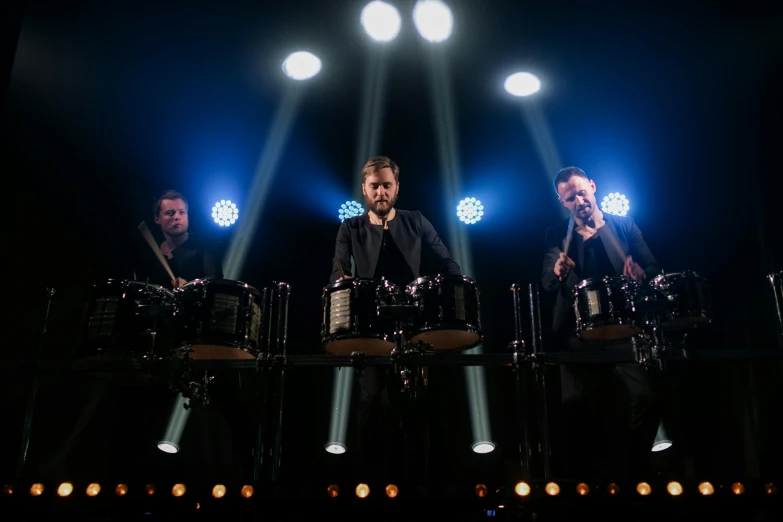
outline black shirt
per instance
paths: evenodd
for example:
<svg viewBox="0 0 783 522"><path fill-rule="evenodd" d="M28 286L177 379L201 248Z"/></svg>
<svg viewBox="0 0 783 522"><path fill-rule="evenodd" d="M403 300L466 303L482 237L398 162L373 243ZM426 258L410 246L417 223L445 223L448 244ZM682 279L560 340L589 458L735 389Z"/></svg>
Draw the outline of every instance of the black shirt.
<svg viewBox="0 0 783 522"><path fill-rule="evenodd" d="M615 270L606 252L600 235L596 235L584 242L584 264L582 274L582 279L597 278L615 275Z"/></svg>
<svg viewBox="0 0 783 522"><path fill-rule="evenodd" d="M189 235L188 239L173 251L171 259L166 259L174 275L187 281L210 278L223 279L223 274L220 256L216 248L196 236ZM171 279L155 255L146 243L140 242L141 255L134 269L137 280L144 281L171 289Z"/></svg>
<svg viewBox="0 0 783 522"><path fill-rule="evenodd" d="M383 277L403 289L414 280L414 275L398 246L392 237L388 229L384 229L380 252L374 276L374 278L379 279Z"/></svg>

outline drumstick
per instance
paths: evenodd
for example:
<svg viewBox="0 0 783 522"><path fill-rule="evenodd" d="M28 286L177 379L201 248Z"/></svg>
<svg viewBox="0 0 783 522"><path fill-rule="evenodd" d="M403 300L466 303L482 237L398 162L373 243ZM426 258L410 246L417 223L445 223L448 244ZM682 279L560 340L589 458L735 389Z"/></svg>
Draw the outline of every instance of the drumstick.
<svg viewBox="0 0 783 522"><path fill-rule="evenodd" d="M341 276L341 278L345 278L345 274L342 268L341 264L336 258L333 259L337 267L339 272Z"/></svg>
<svg viewBox="0 0 783 522"><path fill-rule="evenodd" d="M155 241L145 221L143 221L137 228L152 249L168 275L171 277L172 281L176 281L177 278L175 277L159 247Z"/></svg>
<svg viewBox="0 0 783 522"><path fill-rule="evenodd" d="M573 232L574 224L574 216L572 212L569 217L567 228L567 233L564 241L563 248L563 253L567 254L570 244ZM564 277L560 275L559 279L562 283Z"/></svg>

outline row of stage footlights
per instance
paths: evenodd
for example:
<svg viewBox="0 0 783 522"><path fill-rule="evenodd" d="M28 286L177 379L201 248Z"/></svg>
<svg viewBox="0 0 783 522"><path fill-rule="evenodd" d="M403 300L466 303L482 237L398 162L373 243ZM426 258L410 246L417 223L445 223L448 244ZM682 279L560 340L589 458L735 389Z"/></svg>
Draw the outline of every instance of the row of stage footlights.
<svg viewBox="0 0 783 522"><path fill-rule="evenodd" d="M555 497L566 491L565 486L553 481L535 484L521 481L514 484L513 491L518 497L543 496ZM734 496L746 495L746 485L741 482L714 485L708 481L702 481L692 487L701 496L710 496L724 492ZM625 493L617 483L590 486L585 481L574 485L574 492L578 497L604 493L614 497ZM752 488L748 487L747 493L761 493L765 495L775 495L779 490L774 482L767 482ZM680 481L670 481L665 484L665 491L671 496L676 497L686 494L686 489ZM631 489L633 493L643 496L652 495L653 489L648 482L639 482L634 487L624 486L623 490ZM72 482L62 482L55 488L58 497L69 497L76 491ZM233 495L224 484L215 484L211 490L211 496L217 500ZM484 498L500 492L501 488L490 489L484 484L476 484L474 489L476 497ZM370 498L371 490L368 484L360 483L353 489L353 493L358 499ZM43 483L34 483L24 491L33 497L42 497L47 489ZM96 497L105 490L99 483L90 483L84 490L84 494L89 497ZM242 485L234 494L246 499L252 498L256 492L253 485ZM184 497L189 490L184 483L177 483L172 486L169 492L172 497ZM387 484L381 493L389 498L397 498L401 491L399 485ZM329 498L338 498L342 492L338 485L332 484L324 488L325 496ZM130 493L130 486L120 483L113 488L113 492L116 497L124 497ZM152 497L159 492L155 484L147 484L141 489L144 495ZM18 494L13 484L5 484L3 490L3 496L12 497Z"/></svg>

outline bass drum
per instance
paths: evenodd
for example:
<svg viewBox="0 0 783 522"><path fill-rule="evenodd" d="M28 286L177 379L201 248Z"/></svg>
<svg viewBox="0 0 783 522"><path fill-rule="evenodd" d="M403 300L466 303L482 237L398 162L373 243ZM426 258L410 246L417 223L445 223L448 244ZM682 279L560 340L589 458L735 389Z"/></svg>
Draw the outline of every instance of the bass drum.
<svg viewBox="0 0 783 522"><path fill-rule="evenodd" d="M358 278L342 280L324 288L323 295L322 348L327 354L346 355L356 352L362 352L369 355L379 355L390 354L394 347L394 323L378 315L379 306L401 304L401 293L398 287L387 280Z"/></svg>
<svg viewBox="0 0 783 522"><path fill-rule="evenodd" d="M426 345L428 350L439 352L457 352L467 350L478 345L483 338L480 317L479 289L473 279L459 275L437 275L419 278L407 286L406 291L409 302L418 306L420 313L414 321L411 342L415 344L420 341Z"/></svg>

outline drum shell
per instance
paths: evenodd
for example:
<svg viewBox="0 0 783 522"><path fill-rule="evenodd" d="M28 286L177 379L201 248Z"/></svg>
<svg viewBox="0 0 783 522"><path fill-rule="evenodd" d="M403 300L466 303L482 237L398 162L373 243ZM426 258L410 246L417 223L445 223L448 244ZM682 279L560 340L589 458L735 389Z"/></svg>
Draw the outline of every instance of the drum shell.
<svg viewBox="0 0 783 522"><path fill-rule="evenodd" d="M650 281L650 287L666 299L667 306L660 315L661 327L667 331L681 331L691 329L710 322L712 315L712 298L706 280L693 271L685 271L664 274L657 276Z"/></svg>
<svg viewBox="0 0 783 522"><path fill-rule="evenodd" d="M416 343L421 341L432 351L463 351L477 346L483 338L480 315L480 293L476 282L471 278L460 275L437 275L418 278L406 287L406 296L409 302L418 306L421 311L413 323L411 342Z"/></svg>
<svg viewBox="0 0 783 522"><path fill-rule="evenodd" d="M584 280L577 284L573 291L574 307L576 318L576 325L578 334L584 341L599 342L614 341L630 338L642 332L642 321L635 307L635 302L640 295L639 284L625 276L617 277L608 276L601 278L591 278Z"/></svg>

